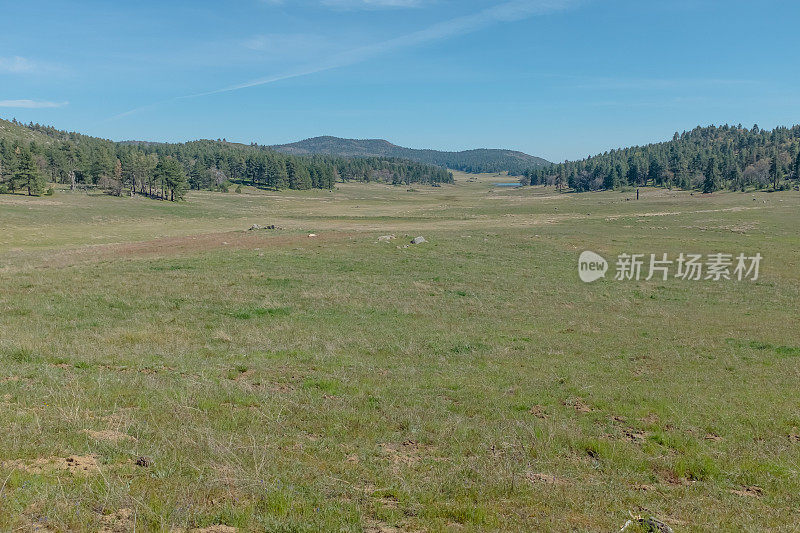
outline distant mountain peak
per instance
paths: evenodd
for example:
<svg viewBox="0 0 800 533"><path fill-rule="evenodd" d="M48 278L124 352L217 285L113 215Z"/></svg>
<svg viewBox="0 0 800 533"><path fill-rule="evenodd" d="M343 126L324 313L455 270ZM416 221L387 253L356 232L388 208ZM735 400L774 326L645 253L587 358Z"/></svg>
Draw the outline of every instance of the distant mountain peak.
<svg viewBox="0 0 800 533"><path fill-rule="evenodd" d="M546 160L517 151L502 149L477 149L455 152L426 149L415 149L398 146L385 139L349 139L326 135L306 139L293 143L271 146L275 151L295 155L334 155L346 157L395 157L449 168L469 172L496 172L507 171L512 174L518 174L529 169L551 164Z"/></svg>

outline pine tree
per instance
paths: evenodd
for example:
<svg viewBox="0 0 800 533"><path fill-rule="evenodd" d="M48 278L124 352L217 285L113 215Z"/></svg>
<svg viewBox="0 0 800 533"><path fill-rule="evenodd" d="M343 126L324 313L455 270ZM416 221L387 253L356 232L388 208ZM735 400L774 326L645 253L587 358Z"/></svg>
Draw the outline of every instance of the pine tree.
<svg viewBox="0 0 800 533"><path fill-rule="evenodd" d="M182 199L187 187L187 181L184 168L178 161L171 157L167 157L160 160L155 170L155 174L156 180L162 184L162 197L166 197L168 191L170 201Z"/></svg>
<svg viewBox="0 0 800 533"><path fill-rule="evenodd" d="M283 160L279 159L275 161L274 170L274 180L272 186L279 190L288 187L289 183L287 168L286 164Z"/></svg>
<svg viewBox="0 0 800 533"><path fill-rule="evenodd" d="M709 194L719 189L719 176L720 172L715 158L712 156L708 162L703 183L703 192Z"/></svg>
<svg viewBox="0 0 800 533"><path fill-rule="evenodd" d="M772 180L773 190L777 190L779 182L783 179L783 172L778 156L777 152L774 152L772 158L770 168L770 173Z"/></svg>
<svg viewBox="0 0 800 533"><path fill-rule="evenodd" d="M123 177L121 161L116 158L115 162L113 174L113 179L111 183L112 193L118 196L121 195L123 183Z"/></svg>
<svg viewBox="0 0 800 533"><path fill-rule="evenodd" d="M800 180L800 153L798 153L794 163L794 178Z"/></svg>
<svg viewBox="0 0 800 533"><path fill-rule="evenodd" d="M37 166L30 152L24 148L19 150L18 160L14 174L14 180L19 188L27 188L28 196L36 195L40 195L44 189L45 183Z"/></svg>

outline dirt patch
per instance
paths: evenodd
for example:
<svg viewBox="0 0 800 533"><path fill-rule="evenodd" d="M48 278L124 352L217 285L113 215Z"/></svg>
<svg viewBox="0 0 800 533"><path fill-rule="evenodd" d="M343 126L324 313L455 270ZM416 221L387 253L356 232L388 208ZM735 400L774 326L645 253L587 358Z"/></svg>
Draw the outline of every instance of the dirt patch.
<svg viewBox="0 0 800 533"><path fill-rule="evenodd" d="M380 503L385 507L393 509L397 509L399 504L398 499L390 495L385 497L377 498L376 501Z"/></svg>
<svg viewBox="0 0 800 533"><path fill-rule="evenodd" d="M664 482L670 485L675 486L687 486L693 483L685 478L679 476L671 470L666 469L659 472L660 476Z"/></svg>
<svg viewBox="0 0 800 533"><path fill-rule="evenodd" d="M295 387L291 385L283 383L274 384L268 387L270 392L285 394L293 392L295 389Z"/></svg>
<svg viewBox="0 0 800 533"><path fill-rule="evenodd" d="M234 377L234 381L246 381L250 379L255 373L255 370L251 369L239 373Z"/></svg>
<svg viewBox="0 0 800 533"><path fill-rule="evenodd" d="M538 484L544 484L558 486L564 486L569 484L567 480L553 475L540 473L528 472L525 476L531 483Z"/></svg>
<svg viewBox="0 0 800 533"><path fill-rule="evenodd" d="M709 433L704 436L704 440L712 441L717 442L721 441L724 439L722 437L714 433Z"/></svg>
<svg viewBox="0 0 800 533"><path fill-rule="evenodd" d="M729 492L741 496L753 497L760 498L763 494L763 489L759 487L755 486L745 486L740 489L734 489Z"/></svg>
<svg viewBox="0 0 800 533"><path fill-rule="evenodd" d="M668 216L677 216L685 214L701 214L708 213L731 212L735 212L758 209L764 209L761 207L744 207L738 206L727 208L711 209L688 211L658 212L650 212L610 215L606 215L604 220L611 221L620 219L631 218L659 217Z"/></svg>
<svg viewBox="0 0 800 533"><path fill-rule="evenodd" d="M135 514L133 510L125 508L109 514L101 516L100 521L101 526L97 533L126 533L135 529Z"/></svg>
<svg viewBox="0 0 800 533"><path fill-rule="evenodd" d="M400 445L392 443L381 443L379 446L383 454L393 465L395 472L399 471L401 467L412 467L418 464L424 456L428 456L433 448L419 443L410 439L405 441Z"/></svg>
<svg viewBox="0 0 800 533"><path fill-rule="evenodd" d="M235 533L238 531L235 527L224 525L213 525L208 527L191 529L189 533Z"/></svg>
<svg viewBox="0 0 800 533"><path fill-rule="evenodd" d="M58 464L61 468L65 468L72 473L90 473L99 471L99 468L97 460L97 456L93 455L80 456L72 455L63 460L63 464L59 457Z"/></svg>
<svg viewBox="0 0 800 533"><path fill-rule="evenodd" d="M30 518L23 516L21 519L21 526L13 531L23 531L44 533L57 532L56 528L49 525L46 517L36 518Z"/></svg>
<svg viewBox="0 0 800 533"><path fill-rule="evenodd" d="M39 474L52 471L65 470L73 474L88 475L99 471L98 457L94 455L79 456L74 455L65 458L61 457L38 458L31 461L18 459L19 460L3 461L2 466L6 468L11 468L23 471L28 473Z"/></svg>
<svg viewBox="0 0 800 533"><path fill-rule="evenodd" d="M270 247L281 247L297 245L302 241L302 235L266 235L243 231L232 231L184 236L168 237L145 241L126 243L115 243L83 246L54 253L47 260L48 266L62 267L80 263L111 259L172 257L190 255L220 249L252 250ZM320 238L318 242L335 241L347 238L349 234L337 232L326 234L325 238Z"/></svg>
<svg viewBox="0 0 800 533"><path fill-rule="evenodd" d="M102 430L98 431L88 430L84 430L88 435L95 440L104 441L115 443L122 441L129 440L135 441L135 438L119 431L113 430Z"/></svg>
<svg viewBox="0 0 800 533"><path fill-rule="evenodd" d="M364 527L364 533L399 533L400 529L377 520L366 520Z"/></svg>
<svg viewBox="0 0 800 533"><path fill-rule="evenodd" d="M563 405L571 407L577 412L582 413L589 413L593 411L593 410L583 399L578 397L569 398L563 402Z"/></svg>
<svg viewBox="0 0 800 533"><path fill-rule="evenodd" d="M658 415L654 413L649 413L646 417L639 419L640 422L644 424L650 425L654 425L658 423L659 419Z"/></svg>
<svg viewBox="0 0 800 533"><path fill-rule="evenodd" d="M548 418L546 411L544 406L540 405L535 405L530 408L529 413L541 419L545 419Z"/></svg>
<svg viewBox="0 0 800 533"><path fill-rule="evenodd" d="M625 442L641 443L647 439L648 435L646 432L625 428L623 432L622 440L627 441Z"/></svg>

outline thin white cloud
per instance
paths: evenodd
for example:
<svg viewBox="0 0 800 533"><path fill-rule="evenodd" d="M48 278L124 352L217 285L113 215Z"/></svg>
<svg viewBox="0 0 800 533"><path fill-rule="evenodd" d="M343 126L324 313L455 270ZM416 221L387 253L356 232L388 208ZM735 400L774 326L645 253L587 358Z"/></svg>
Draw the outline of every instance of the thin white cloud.
<svg viewBox="0 0 800 533"><path fill-rule="evenodd" d="M0 57L0 72L7 73L26 73L33 72L37 70L36 64L30 60L26 58L18 56L14 56L12 57Z"/></svg>
<svg viewBox="0 0 800 533"><path fill-rule="evenodd" d="M322 36L315 34L298 33L294 34L288 33L286 34L270 34L258 35L246 40L242 43L245 48L258 52L263 52L269 54L284 56L291 54L314 52L316 53L323 50L331 48L333 44L330 40Z"/></svg>
<svg viewBox="0 0 800 533"><path fill-rule="evenodd" d="M323 61L274 75L260 78L223 88L182 97L187 98L210 95L263 85L355 64L392 52L468 34L502 22L511 22L554 11L565 9L573 4L575 0L515 0L497 5L474 14L459 17L435 24L425 29L395 38L342 52L334 55Z"/></svg>
<svg viewBox="0 0 800 533"><path fill-rule="evenodd" d="M573 76L565 78L576 83L569 85L577 89L604 90L648 90L671 89L689 89L710 88L722 86L752 86L760 84L758 80L742 79L704 78L602 78Z"/></svg>
<svg viewBox="0 0 800 533"><path fill-rule="evenodd" d="M43 108L57 108L67 106L68 102L37 101L28 99L19 99L17 100L0 100L0 107L15 108L40 109Z"/></svg>
<svg viewBox="0 0 800 533"><path fill-rule="evenodd" d="M0 58L0 74L31 74L54 73L63 72L64 68L58 65L39 61L32 60L28 58L19 56L6 56Z"/></svg>
<svg viewBox="0 0 800 533"><path fill-rule="evenodd" d="M177 100L206 96L260 86L356 64L393 52L469 34L497 24L517 21L569 8L581 0L510 0L470 15L461 16L438 23L421 30L395 38L352 49L331 55L326 59L276 74L255 79L234 85L214 90L177 97L140 107L115 115L109 119L121 118L155 106ZM376 2L388 2L404 0L369 0Z"/></svg>
<svg viewBox="0 0 800 533"><path fill-rule="evenodd" d="M359 9L382 8L411 8L420 7L424 4L422 0L322 0L320 4L330 7L342 9Z"/></svg>
<svg viewBox="0 0 800 533"><path fill-rule="evenodd" d="M388 8L408 8L419 7L431 0L318 0L318 4L335 9L365 9ZM282 6L287 4L287 0L260 0L264 3L269 5Z"/></svg>

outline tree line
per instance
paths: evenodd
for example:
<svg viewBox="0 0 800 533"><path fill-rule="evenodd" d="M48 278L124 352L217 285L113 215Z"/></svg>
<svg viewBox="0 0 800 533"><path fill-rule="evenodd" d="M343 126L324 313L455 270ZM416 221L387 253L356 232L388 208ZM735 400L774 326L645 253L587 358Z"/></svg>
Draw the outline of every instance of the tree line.
<svg viewBox="0 0 800 533"><path fill-rule="evenodd" d="M181 199L188 189L227 191L231 185L247 185L271 189L331 189L337 181L380 181L399 185L415 183L429 184L452 183L453 174L442 168L395 158L381 157L348 158L332 156L295 156L278 153L265 146L231 143L224 140L204 140L181 143L116 142L31 123L24 126L15 120L11 122L0 121L14 127L7 130L17 132L16 136L9 135L6 129L0 129L0 193L24 191L32 195L42 194L48 182L67 184L72 188L95 187L114 195L130 194L175 201ZM21 138L20 132L31 134L29 139Z"/></svg>
<svg viewBox="0 0 800 533"><path fill-rule="evenodd" d="M741 126L713 126L699 127L687 132L675 133L671 141L614 150L576 161L567 161L545 167L526 170L520 180L523 185L553 185L560 189L568 187L576 191L586 191L644 186L673 187L710 193L719 190L784 189L800 184L800 126L780 127L770 130L762 130L756 125L749 129Z"/></svg>

